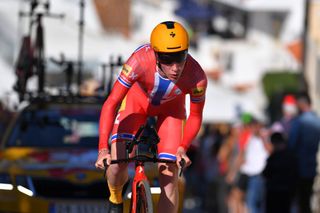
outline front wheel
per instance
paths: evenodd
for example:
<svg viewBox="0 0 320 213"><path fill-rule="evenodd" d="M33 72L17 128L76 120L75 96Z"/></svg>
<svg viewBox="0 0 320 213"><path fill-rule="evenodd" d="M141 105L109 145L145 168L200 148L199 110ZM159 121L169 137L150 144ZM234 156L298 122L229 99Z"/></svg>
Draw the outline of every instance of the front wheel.
<svg viewBox="0 0 320 213"><path fill-rule="evenodd" d="M149 183L145 180L141 180L143 181L138 182L136 186L137 187L136 190L136 212L139 213L153 213L153 209L152 198Z"/></svg>

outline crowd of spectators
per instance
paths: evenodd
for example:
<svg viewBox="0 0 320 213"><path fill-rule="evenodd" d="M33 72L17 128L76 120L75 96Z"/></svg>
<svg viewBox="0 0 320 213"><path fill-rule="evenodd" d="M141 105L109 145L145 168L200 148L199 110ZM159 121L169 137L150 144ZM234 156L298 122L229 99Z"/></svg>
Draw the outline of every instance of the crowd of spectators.
<svg viewBox="0 0 320 213"><path fill-rule="evenodd" d="M320 119L312 109L312 103L307 93L293 95L288 94L283 97L281 112L282 116L279 120L269 123L259 120L250 113L242 113L240 121L230 124L204 124L202 131L189 150L189 154L192 158L193 164L185 173L187 186L185 198L196 197L201 212L234 213L270 213L284 213L288 212L303 213L320 211L320 193L320 173L317 178L317 160L317 153L320 142ZM320 162L320 150L318 156Z"/></svg>

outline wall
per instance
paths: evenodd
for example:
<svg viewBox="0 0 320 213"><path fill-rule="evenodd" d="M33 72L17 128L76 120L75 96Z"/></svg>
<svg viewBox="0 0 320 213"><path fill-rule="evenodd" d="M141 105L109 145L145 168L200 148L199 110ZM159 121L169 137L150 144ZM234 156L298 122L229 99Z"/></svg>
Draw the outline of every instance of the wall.
<svg viewBox="0 0 320 213"><path fill-rule="evenodd" d="M122 33L125 37L129 37L130 35L130 7L131 1L129 0L94 0L94 4L95 4L98 15L99 18L104 29L109 32L118 32Z"/></svg>

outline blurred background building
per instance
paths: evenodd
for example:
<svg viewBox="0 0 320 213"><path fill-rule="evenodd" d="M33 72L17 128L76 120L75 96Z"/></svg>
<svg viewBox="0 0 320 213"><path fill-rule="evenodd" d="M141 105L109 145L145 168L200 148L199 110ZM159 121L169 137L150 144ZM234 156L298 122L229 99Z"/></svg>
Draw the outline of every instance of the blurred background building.
<svg viewBox="0 0 320 213"><path fill-rule="evenodd" d="M280 100L287 92L294 92L304 87L302 76L306 77L307 86L315 103L315 109L320 109L320 87L317 83L320 79L319 69L320 63L319 56L320 32L318 27L320 2L315 0L242 0L126 0L122 1L112 0L47 0L38 2L37 12L44 12L55 14L55 18L46 16L42 19L44 31L44 41L46 64L46 89L55 86L61 86L61 78L64 68L55 62L64 60L77 64L82 60L83 79L92 78L100 82L104 78L107 83L111 75L109 68L103 70L110 61L119 62L119 56L123 62L139 45L149 42L149 34L157 23L167 20L175 20L183 23L190 32L191 44L190 52L200 63L209 77L207 96L207 103L205 107L204 121L208 123L231 122L235 121L241 112L250 112L263 121L276 119L275 108L280 107ZM2 22L0 29L0 71L2 75L0 82L0 96L11 108L18 103L12 88L15 82L15 67L21 44L21 38L30 32L28 17L22 17L19 13L29 11L31 3L36 1L4 0L0 2L0 15ZM31 90L36 88L36 79L32 79L28 86ZM74 87L79 81L76 75L72 81ZM74 73L79 72L79 66L74 66ZM112 76L116 76L120 68L116 68ZM32 27L31 36L35 33Z"/></svg>

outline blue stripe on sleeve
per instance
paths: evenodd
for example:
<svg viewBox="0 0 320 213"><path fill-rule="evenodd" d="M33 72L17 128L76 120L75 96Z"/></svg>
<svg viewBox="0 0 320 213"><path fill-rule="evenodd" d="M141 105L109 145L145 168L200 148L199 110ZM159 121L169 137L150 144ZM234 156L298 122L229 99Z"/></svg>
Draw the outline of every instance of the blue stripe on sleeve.
<svg viewBox="0 0 320 213"><path fill-rule="evenodd" d="M158 156L158 158L163 159L176 160L176 156L172 154L168 153L160 153Z"/></svg>
<svg viewBox="0 0 320 213"><path fill-rule="evenodd" d="M130 88L132 85L124 81L121 77L120 75L118 78L118 81L124 86L128 88Z"/></svg>

